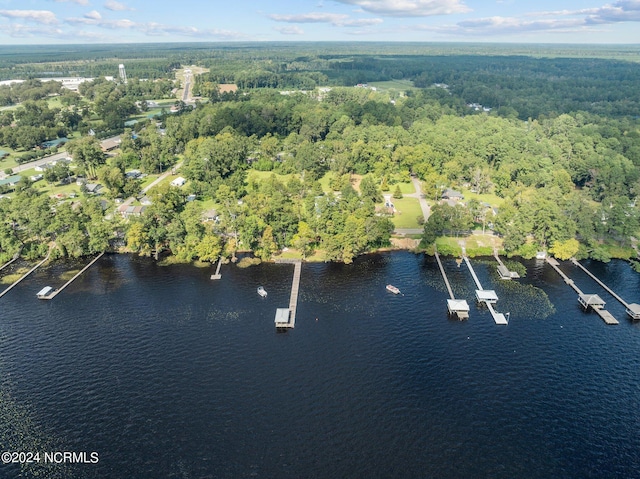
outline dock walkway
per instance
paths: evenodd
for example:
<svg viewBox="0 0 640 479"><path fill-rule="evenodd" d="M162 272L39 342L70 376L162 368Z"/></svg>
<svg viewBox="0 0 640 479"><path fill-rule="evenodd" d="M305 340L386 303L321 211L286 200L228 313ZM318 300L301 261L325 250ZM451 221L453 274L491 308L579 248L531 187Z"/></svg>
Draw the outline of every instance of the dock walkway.
<svg viewBox="0 0 640 479"><path fill-rule="evenodd" d="M601 318L606 324L613 325L619 324L619 322L614 318L612 314L604 309L605 302L600 299L597 295L584 294L581 289L575 284L576 283L560 270L558 261L554 258L548 257L546 259L547 263L551 265L554 270L561 276L565 283L574 289L578 295L578 302L587 309L590 306ZM595 298L595 302L591 302L591 298Z"/></svg>
<svg viewBox="0 0 640 479"><path fill-rule="evenodd" d="M499 256L497 250L494 249L494 257L498 263L498 272L501 278L506 280L515 279L519 279L520 277L518 273L513 271L510 271L502 261Z"/></svg>
<svg viewBox="0 0 640 479"><path fill-rule="evenodd" d="M447 300L447 304L449 313L457 316L460 320L468 318L470 309L466 300L457 300L455 297L445 271L441 262L437 249L435 252L435 256L440 270L450 297L452 299Z"/></svg>
<svg viewBox="0 0 640 479"><path fill-rule="evenodd" d="M594 275L589 271L574 258L572 258L571 261L574 265L578 267L583 271L595 281L604 289L623 305L628 309L630 305L625 301L611 289L601 281Z"/></svg>
<svg viewBox="0 0 640 479"><path fill-rule="evenodd" d="M275 262L277 263L294 264L294 271L291 290L288 312L288 316L283 313L288 310L284 308L278 308L276 312L275 323L277 328L295 328L296 312L299 293L299 288L301 276L301 268L302 264L301 260L293 259L276 259Z"/></svg>
<svg viewBox="0 0 640 479"><path fill-rule="evenodd" d="M87 265L81 270L62 286L56 290L52 291L50 294L43 296L39 297L39 299L50 300L57 296L60 293L95 263L106 253L102 252Z"/></svg>
<svg viewBox="0 0 640 479"><path fill-rule="evenodd" d="M19 250L13 257L11 260L0 267L0 271L1 271L10 265L17 260L20 256L22 249Z"/></svg>
<svg viewBox="0 0 640 479"><path fill-rule="evenodd" d="M221 269L222 260L222 256L221 255L218 262L216 271L214 275L212 275L210 279L213 280L217 280L221 279L220 269Z"/></svg>
<svg viewBox="0 0 640 479"><path fill-rule="evenodd" d="M38 268L48 260L50 255L51 249L50 249L46 256L42 261L37 264L30 270L27 273L17 280L7 288L3 291L0 294L0 298L4 296L6 294L18 284L22 281Z"/></svg>
<svg viewBox="0 0 640 479"><path fill-rule="evenodd" d="M498 298L494 290L484 290L466 254L463 258L467 265L477 287L476 294L477 300L486 304L489 311L490 312L495 323L499 325L508 325L507 316L494 310L493 303L497 302Z"/></svg>

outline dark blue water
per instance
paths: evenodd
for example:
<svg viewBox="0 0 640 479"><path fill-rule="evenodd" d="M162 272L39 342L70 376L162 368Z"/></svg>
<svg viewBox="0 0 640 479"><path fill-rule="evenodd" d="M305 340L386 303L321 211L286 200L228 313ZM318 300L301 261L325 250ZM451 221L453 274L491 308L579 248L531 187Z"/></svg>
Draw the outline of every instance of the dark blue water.
<svg viewBox="0 0 640 479"><path fill-rule="evenodd" d="M53 301L38 301L34 294L45 285L60 285L59 274L70 265L56 265L29 278L0 300L0 449L5 450L97 451L98 464L64 465L0 466L0 477L129 478L414 478L421 477L562 478L639 477L640 466L640 324L628 320L622 307L574 265L561 266L585 292L600 294L621 324L607 327L595 314L580 311L575 294L548 265L525 261L529 276L517 282L500 282L494 272L496 263L472 260L481 281L500 295L497 310L512 313L509 326L496 326L486 310L473 305L468 322L447 319L445 288L433 258L401 252L359 258L353 265L303 264L296 329L276 334L273 322L276 307L287 307L293 269L292 265L262 265L245 269L223 265L221 282L208 280L212 270L185 266L159 267L152 260L126 256L106 256ZM586 262L586 266L630 302L640 302L640 276L622 261L604 265ZM467 269L449 259L444 261L456 294L472 303L474 285ZM403 297L385 291L387 282L400 287ZM270 293L265 300L255 293L260 284Z"/></svg>

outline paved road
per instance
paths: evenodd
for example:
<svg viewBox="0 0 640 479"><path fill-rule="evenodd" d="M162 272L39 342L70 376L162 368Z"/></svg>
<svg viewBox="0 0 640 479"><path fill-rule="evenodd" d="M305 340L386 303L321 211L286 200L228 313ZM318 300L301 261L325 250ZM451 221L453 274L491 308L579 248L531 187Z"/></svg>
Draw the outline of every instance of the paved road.
<svg viewBox="0 0 640 479"><path fill-rule="evenodd" d="M35 161L30 162L15 166L12 169L14 175L19 173L23 171L29 170L36 167L53 161L57 161L66 158L69 154L65 152L54 154ZM4 179L8 176L2 171L0 174L0 179Z"/></svg>
<svg viewBox="0 0 640 479"><path fill-rule="evenodd" d="M402 195L405 197L411 197L419 199L419 203L426 223L430 215L430 208L421 189L421 183L419 179L414 177L412 180L416 192L414 193ZM395 229L394 232L395 234L408 235L421 235L424 231L422 227L418 229Z"/></svg>
<svg viewBox="0 0 640 479"><path fill-rule="evenodd" d="M171 169L163 174L151 183L141 190L141 194L145 194L152 188L164 180L164 179L173 174ZM130 205L137 198L131 197L126 200L123 204ZM178 163L172 169L177 170L183 165L183 161Z"/></svg>
<svg viewBox="0 0 640 479"><path fill-rule="evenodd" d="M421 235L424 233L424 229L420 228L418 229L396 229L395 228L394 233L400 235Z"/></svg>
<svg viewBox="0 0 640 479"><path fill-rule="evenodd" d="M34 168L41 165L62 159L71 156L66 152L62 152L53 155L47 156L37 160L15 166L12 169L14 174ZM119 135L101 141L101 144L108 141L118 139L120 138ZM0 179L5 179L8 175L5 174L4 171L0 171Z"/></svg>
<svg viewBox="0 0 640 479"><path fill-rule="evenodd" d="M186 75L185 73L185 86L182 101L186 103L189 99L189 94L191 79L191 74L187 73Z"/></svg>
<svg viewBox="0 0 640 479"><path fill-rule="evenodd" d="M425 198L425 196L421 189L421 181L417 178L413 176L412 180L416 193L407 195L404 196L416 197L418 198L423 214L426 223L430 215L430 208Z"/></svg>

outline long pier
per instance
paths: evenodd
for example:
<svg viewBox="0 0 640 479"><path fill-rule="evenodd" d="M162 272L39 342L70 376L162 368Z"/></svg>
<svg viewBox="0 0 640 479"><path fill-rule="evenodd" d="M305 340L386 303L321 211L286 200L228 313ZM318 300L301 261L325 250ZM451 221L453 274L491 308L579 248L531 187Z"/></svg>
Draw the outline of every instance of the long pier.
<svg viewBox="0 0 640 479"><path fill-rule="evenodd" d="M482 286L478 278L477 277L475 272L466 254L463 258L468 267L474 281L476 285L478 290L483 290Z"/></svg>
<svg viewBox="0 0 640 479"><path fill-rule="evenodd" d="M10 286L0 293L0 298L2 297L27 277L49 259L51 249L50 249L46 256L42 261L37 264L30 270L12 284Z"/></svg>
<svg viewBox="0 0 640 479"><path fill-rule="evenodd" d="M285 263L294 264L294 271L289 304L289 308L278 308L276 312L275 321L276 328L294 328L295 326L296 314L299 291L299 287L301 275L301 268L302 264L301 260L289 259L283 259L275 261L278 263Z"/></svg>
<svg viewBox="0 0 640 479"><path fill-rule="evenodd" d="M516 279L521 278L517 272L511 271L506 267L500 258L498 254L497 249L494 249L494 257L498 263L498 271L500 278L505 280Z"/></svg>
<svg viewBox="0 0 640 479"><path fill-rule="evenodd" d="M479 302L483 302L487 305L489 312L490 312L495 323L499 325L508 325L507 317L502 313L495 312L492 304L497 302L498 298L494 290L484 290L466 254L463 258L467 265L477 287L476 293L476 297Z"/></svg>
<svg viewBox="0 0 640 479"><path fill-rule="evenodd" d="M578 294L578 301L586 310L589 306L597 313L606 324L611 325L615 325L619 323L612 314L604 309L605 302L597 295L593 294L585 294L575 283L572 279L571 279L559 269L559 263L555 258L547 257L546 260L552 267L562 278L566 284L573 288Z"/></svg>
<svg viewBox="0 0 640 479"><path fill-rule="evenodd" d="M218 262L216 271L214 275L212 275L210 279L213 280L217 280L221 279L220 269L221 267L222 261L222 257L221 255Z"/></svg>
<svg viewBox="0 0 640 479"><path fill-rule="evenodd" d="M95 263L106 253L102 252L88 264L61 287L53 291L49 294L44 296L39 296L39 299L50 300L57 296L60 293Z"/></svg>
<svg viewBox="0 0 640 479"><path fill-rule="evenodd" d="M441 262L437 249L435 252L435 257L444 280L448 292L451 299L447 301L448 309L450 314L455 314L460 320L468 318L470 309L466 300L457 300L455 297L445 271Z"/></svg>
<svg viewBox="0 0 640 479"><path fill-rule="evenodd" d="M20 256L21 248L13 257L11 260L0 267L0 271L1 271L10 265L17 260Z"/></svg>

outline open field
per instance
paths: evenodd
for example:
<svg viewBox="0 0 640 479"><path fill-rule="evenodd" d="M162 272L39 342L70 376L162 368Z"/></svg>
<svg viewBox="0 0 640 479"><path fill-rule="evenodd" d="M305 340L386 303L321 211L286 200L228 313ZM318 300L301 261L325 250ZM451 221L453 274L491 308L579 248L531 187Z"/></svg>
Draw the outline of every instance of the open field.
<svg viewBox="0 0 640 479"><path fill-rule="evenodd" d="M418 199L414 198L403 198L401 199L392 199L395 209L397 210L392 220L396 228L401 229L405 229L422 228L422 225L418 224L417 218L423 215Z"/></svg>

